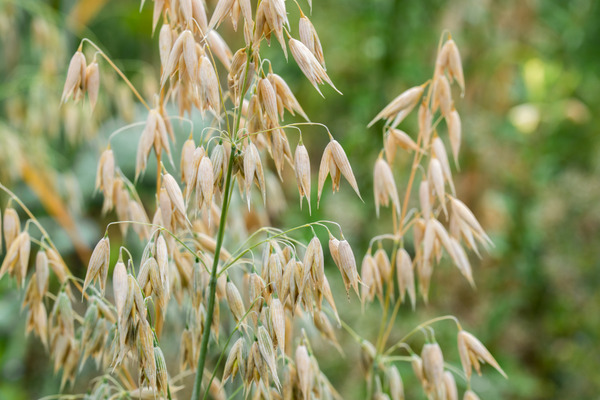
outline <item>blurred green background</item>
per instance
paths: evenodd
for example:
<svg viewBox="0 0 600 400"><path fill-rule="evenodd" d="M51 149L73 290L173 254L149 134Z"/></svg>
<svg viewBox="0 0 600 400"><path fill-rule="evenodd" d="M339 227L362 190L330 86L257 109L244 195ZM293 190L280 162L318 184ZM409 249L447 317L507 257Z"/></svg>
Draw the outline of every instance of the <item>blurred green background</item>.
<svg viewBox="0 0 600 400"><path fill-rule="evenodd" d="M391 231L386 215L375 221L372 194L372 166L383 144L379 128L366 129L367 122L400 91L430 79L441 32L449 29L462 54L467 93L456 105L462 117L464 138L460 171L454 177L459 197L471 207L493 239L496 247L480 261L472 259L477 290L472 290L456 270L443 266L434 274L428 307L420 302L415 313L403 306L392 337L399 338L419 323L437 315L453 314L485 343L509 375L508 381L487 366L483 377L474 379L474 387L482 399L526 399L600 398L600 290L600 138L596 111L600 106L600 2L592 0L555 1L489 0L424 1L359 0L315 0L311 19L320 35L330 76L344 96L325 88L326 100L319 97L292 61L286 63L276 42L267 52L275 70L289 82L311 120L325 123L347 151L366 203L362 204L345 184L336 196L326 195L320 210L311 217L338 220L360 260L371 236ZM151 38L151 2L139 13L139 1L84 1L77 10L75 1L0 1L0 180L16 191L59 241L76 272L85 273L76 255L96 241L111 215L100 218L101 196L92 193L97 159L109 133L126 123L144 120L144 112L102 61L101 101L92 119L85 105L58 106L67 65L82 36L93 38L117 63L148 98L154 93L159 72L156 37ZM37 339L24 337L25 314L19 311L23 293L7 278L0 280L0 399L29 399L58 392L59 379L52 376L51 363ZM322 347L321 366L345 398L360 398L364 392L356 344L342 331L337 332L347 353L344 359ZM337 305L362 335L374 339L378 316L376 307L361 315L359 301L340 299ZM309 216L298 210L296 188L285 186L288 208L273 219L281 227L297 226ZM458 365L453 326L441 324L435 327L449 361ZM314 171L327 139L320 130L306 127ZM425 398L408 368L401 369L409 398ZM405 188L408 156L395 170L400 192ZM134 155L137 137L119 142ZM402 124L407 133L416 131L414 116ZM295 34L297 9L287 2ZM55 192L59 206L45 195L44 187ZM333 283L339 288L339 277L329 265ZM77 381L76 389L85 390L85 375ZM151 173L144 182L152 185Z"/></svg>

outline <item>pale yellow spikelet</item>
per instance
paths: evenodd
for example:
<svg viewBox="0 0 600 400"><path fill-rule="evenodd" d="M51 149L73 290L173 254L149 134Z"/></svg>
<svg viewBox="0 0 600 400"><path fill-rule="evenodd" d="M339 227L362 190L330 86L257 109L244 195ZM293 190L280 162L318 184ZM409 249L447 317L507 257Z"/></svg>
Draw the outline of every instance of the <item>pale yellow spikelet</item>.
<svg viewBox="0 0 600 400"><path fill-rule="evenodd" d="M14 271L14 275L18 285L23 288L27 274L27 270L29 263L29 259L31 247L31 239L27 231L23 231L19 236L17 240L19 244L18 255L18 264Z"/></svg>
<svg viewBox="0 0 600 400"><path fill-rule="evenodd" d="M263 359L267 365L272 378L279 390L281 386L277 373L276 358L272 340L270 336L265 327L261 325L258 329L257 335L258 339L258 346Z"/></svg>
<svg viewBox="0 0 600 400"><path fill-rule="evenodd" d="M161 63L163 69L166 67L173 44L173 33L170 26L171 25L164 23L159 32L159 52Z"/></svg>
<svg viewBox="0 0 600 400"><path fill-rule="evenodd" d="M221 106L219 92L219 84L214 67L208 57L203 56L200 63L199 70L200 93L201 99L204 105L202 109L212 108L218 116L220 113L220 108Z"/></svg>
<svg viewBox="0 0 600 400"><path fill-rule="evenodd" d="M429 219L431 216L431 188L430 188L427 180L423 180L419 186L419 197L421 209L421 213L424 219Z"/></svg>
<svg viewBox="0 0 600 400"><path fill-rule="evenodd" d="M85 82L86 61L85 57L81 51L77 51L71 59L69 65L61 99L61 103L64 103L69 96L73 95L73 98L77 96L80 89Z"/></svg>
<svg viewBox="0 0 600 400"><path fill-rule="evenodd" d="M322 284L325 278L324 269L324 256L322 247L320 241L317 236L314 236L309 243L306 250L305 256L303 260L303 265L305 269L303 281L304 283L310 274L310 276L315 287L321 287Z"/></svg>
<svg viewBox="0 0 600 400"><path fill-rule="evenodd" d="M441 348L437 343L430 343L423 346L421 357L423 365L423 375L428 383L428 391L433 392L433 398L439 400L445 400L444 368L444 360Z"/></svg>
<svg viewBox="0 0 600 400"><path fill-rule="evenodd" d="M250 210L250 194L252 183L255 181L260 190L263 201L266 201L266 186L262 164L258 150L253 142L249 142L246 148L243 161L244 167L245 184L248 207Z"/></svg>
<svg viewBox="0 0 600 400"><path fill-rule="evenodd" d="M301 42L291 37L288 42L293 57L303 73L319 93L323 96L317 84L327 83L340 94L342 93L336 88L324 69L312 52Z"/></svg>
<svg viewBox="0 0 600 400"><path fill-rule="evenodd" d="M340 268L345 275L348 281L346 288L347 294L350 286L354 289L355 293L360 297L358 290L359 279L356 264L355 258L352 250L349 244L346 240L342 240L339 244L338 249L339 254Z"/></svg>
<svg viewBox="0 0 600 400"><path fill-rule="evenodd" d="M91 64L86 67L85 74L85 81L84 86L88 96L90 102L90 106L93 111L97 102L99 90L100 82L100 74L99 70L98 63L94 60Z"/></svg>
<svg viewBox="0 0 600 400"><path fill-rule="evenodd" d="M209 157L202 157L198 167L196 178L196 196L198 207L208 210L211 206L214 194L214 167ZM211 220L209 216L209 224Z"/></svg>
<svg viewBox="0 0 600 400"><path fill-rule="evenodd" d="M281 101L283 105L293 116L295 112L298 112L304 119L308 121L309 119L291 90L288 85L282 77L278 75L273 73L268 73L267 77L271 82L276 92L278 97ZM280 117L283 119L283 115L281 113Z"/></svg>
<svg viewBox="0 0 600 400"><path fill-rule="evenodd" d="M426 148L431 136L432 128L432 114L430 109L425 102L422 102L418 110L418 117L419 135L422 136L422 142Z"/></svg>
<svg viewBox="0 0 600 400"><path fill-rule="evenodd" d="M380 276L381 276L382 283L390 284L392 279L392 269L391 264L386 252L383 248L379 248L375 253L374 256L375 263Z"/></svg>
<svg viewBox="0 0 600 400"><path fill-rule="evenodd" d="M296 147L294 159L294 167L300 199L300 206L302 209L302 200L304 196L307 200L309 210L309 214L311 214L311 169L309 156L305 146L301 143Z"/></svg>
<svg viewBox="0 0 600 400"><path fill-rule="evenodd" d="M106 149L101 156L98 164L96 178L96 190L101 190L104 196L103 213L108 212L113 206L113 200L115 176L115 163L114 154L111 149Z"/></svg>
<svg viewBox="0 0 600 400"><path fill-rule="evenodd" d="M453 374L449 371L445 371L444 374L444 383L446 396L446 400L458 400L458 392L455 379L454 378Z"/></svg>
<svg viewBox="0 0 600 400"><path fill-rule="evenodd" d="M231 64L233 55L229 47L223 38L215 30L210 30L207 36L207 40L211 51L224 66L229 71Z"/></svg>
<svg viewBox="0 0 600 400"><path fill-rule="evenodd" d="M157 390L156 378L157 376L157 371L154 353L153 338L152 329L149 324L145 319L140 320L138 335L138 342L140 350L140 366L145 378L152 388L153 390Z"/></svg>
<svg viewBox="0 0 600 400"><path fill-rule="evenodd" d="M192 6L192 0L180 0L178 1L179 5L179 9L183 18L183 19L186 23L190 23L193 17Z"/></svg>
<svg viewBox="0 0 600 400"><path fill-rule="evenodd" d="M474 232L486 242L491 245L492 243L491 239L487 235L483 229L470 209L460 200L455 198L451 198L451 203L453 212L457 214L459 218L465 222Z"/></svg>
<svg viewBox="0 0 600 400"><path fill-rule="evenodd" d="M246 311L240 294L237 288L233 282L227 281L226 292L227 302L232 313L236 321L237 322L241 321Z"/></svg>
<svg viewBox="0 0 600 400"><path fill-rule="evenodd" d="M399 129L393 128L389 128L389 134L396 144L402 148L402 149L407 150L419 151L419 148L412 138L405 132Z"/></svg>
<svg viewBox="0 0 600 400"><path fill-rule="evenodd" d="M316 30L310 20L301 12L301 17L299 21L299 36L300 40L314 55L325 70L326 68L322 47Z"/></svg>
<svg viewBox="0 0 600 400"><path fill-rule="evenodd" d="M442 49L442 52L446 51L447 55L447 67L451 83L454 78L461 89L461 93L464 95L465 88L465 84L463 71L461 59L459 51L457 46L453 39L449 39L444 45Z"/></svg>
<svg viewBox="0 0 600 400"><path fill-rule="evenodd" d="M6 249L8 250L13 242L19 234L21 229L21 225L19 216L15 209L11 207L7 207L4 213L3 228L4 238L6 245Z"/></svg>
<svg viewBox="0 0 600 400"><path fill-rule="evenodd" d="M160 18L163 13L163 9L165 4L165 0L154 0L153 14L152 23L152 32L153 34Z"/></svg>
<svg viewBox="0 0 600 400"><path fill-rule="evenodd" d="M182 192L175 178L166 172L163 176L163 184L166 190L170 200L174 207L177 212L184 216L186 215L186 209L184 200Z"/></svg>
<svg viewBox="0 0 600 400"><path fill-rule="evenodd" d="M432 158L430 161L428 173L428 181L433 183L433 187L444 212L447 216L446 202L445 195L445 183L444 176L441 163L437 158Z"/></svg>
<svg viewBox="0 0 600 400"><path fill-rule="evenodd" d="M226 360L222 378L222 383L225 384L229 378L234 379L241 367L242 369L241 374L243 375L243 367L244 363L243 354L243 350L245 346L245 341L243 337L240 337L232 346L229 352L228 356Z"/></svg>
<svg viewBox="0 0 600 400"><path fill-rule="evenodd" d="M182 147L181 156L180 166L181 174L181 178L182 182L186 184L186 195L188 191L187 187L193 186L194 182L192 178L194 175L194 154L196 147L194 140L190 137L189 139L185 141Z"/></svg>
<svg viewBox="0 0 600 400"><path fill-rule="evenodd" d="M217 4L209 23L208 24L208 29L211 30L217 27L224 20L231 10L234 4L234 0L218 0Z"/></svg>
<svg viewBox="0 0 600 400"><path fill-rule="evenodd" d="M105 284L109 266L110 248L109 237L103 237L95 247L91 255L83 287L83 293L92 281L98 279L100 283L101 292L104 293Z"/></svg>
<svg viewBox="0 0 600 400"><path fill-rule="evenodd" d="M424 258L418 263L417 270L417 274L419 282L419 289L422 297L426 305L428 302L428 294L432 276L433 272L433 267L432 260Z"/></svg>
<svg viewBox="0 0 600 400"><path fill-rule="evenodd" d="M452 108L453 104L450 85L445 75L438 75L435 80L433 84L432 99L432 111L435 112L439 108L444 116L448 115Z"/></svg>
<svg viewBox="0 0 600 400"><path fill-rule="evenodd" d="M205 6L205 2L202 0L192 0L192 15L195 22L200 28L202 34L208 33L208 23L206 11Z"/></svg>
<svg viewBox="0 0 600 400"><path fill-rule="evenodd" d="M435 156L440 162L445 180L449 184L452 194L455 194L455 188L453 182L450 165L444 144L441 138L436 136L432 142L432 149Z"/></svg>
<svg viewBox="0 0 600 400"><path fill-rule="evenodd" d="M285 327L286 323L285 312L282 302L277 298L272 298L270 306L270 314L274 333L275 333L274 337L276 340L276 345L282 353L285 353L285 334L286 332Z"/></svg>
<svg viewBox="0 0 600 400"><path fill-rule="evenodd" d="M310 400L313 384L313 372L311 366L310 358L306 346L301 345L297 347L295 354L295 361L298 378L300 385L300 390L303 396L304 400Z"/></svg>
<svg viewBox="0 0 600 400"><path fill-rule="evenodd" d="M430 221L433 228L435 232L436 237L445 249L455 263L457 263L457 259L454 251L454 247L452 243L449 235L446 229L437 219L431 218Z"/></svg>
<svg viewBox="0 0 600 400"><path fill-rule="evenodd" d="M374 259L371 254L367 253L364 257L361 266L361 279L363 283L361 290L361 302L364 308L366 301L372 301L376 294L381 300L382 287L381 278Z"/></svg>
<svg viewBox="0 0 600 400"><path fill-rule="evenodd" d="M41 250L36 254L35 266L36 286L41 300L44 297L48 289L49 283L49 263L46 251Z"/></svg>
<svg viewBox="0 0 600 400"><path fill-rule="evenodd" d="M389 385L390 391L390 396L391 400L404 400L404 387L402 379L398 370L396 366L392 365L390 368L386 369L386 374L388 378Z"/></svg>
<svg viewBox="0 0 600 400"><path fill-rule="evenodd" d="M415 107L422 95L424 90L424 86L415 86L403 92L388 104L368 125L368 128L381 119L395 120L393 125L397 125L402 121L396 117L401 114L404 118Z"/></svg>
<svg viewBox="0 0 600 400"><path fill-rule="evenodd" d="M277 102L276 93L270 81L266 78L261 78L257 86L257 93L258 97L261 107L265 112L268 118L273 124L277 124L278 122Z"/></svg>
<svg viewBox="0 0 600 400"><path fill-rule="evenodd" d="M481 375L480 367L478 361L486 362L492 366L506 378L507 376L495 359L483 344L473 335L466 331L462 330L457 334L459 354L463 368L468 380L470 378L473 366L479 375Z"/></svg>
<svg viewBox="0 0 600 400"><path fill-rule="evenodd" d="M466 278L471 286L474 287L475 285L472 274L472 269L467 255L464 249L456 238L452 237L450 239L452 244L455 257L455 263L464 277Z"/></svg>
<svg viewBox="0 0 600 400"><path fill-rule="evenodd" d="M324 183L327 175L331 175L333 191L339 190L339 183L341 175L345 177L362 201L356 180L347 157L341 145L335 140L331 138L331 140L324 150L319 169L318 186L318 203L319 203Z"/></svg>
<svg viewBox="0 0 600 400"><path fill-rule="evenodd" d="M148 116L145 127L140 137L138 144L136 158L136 169L135 178L137 179L142 172L145 171L149 154L155 141L157 120L157 114L153 109Z"/></svg>
<svg viewBox="0 0 600 400"><path fill-rule="evenodd" d="M393 174L390 167L380 154L380 156L375 164L373 176L374 192L376 211L377 216L379 216L379 211L380 205L388 206L390 198L397 214L400 214L400 202Z"/></svg>
<svg viewBox="0 0 600 400"><path fill-rule="evenodd" d="M446 122L448 129L449 138L455 163L458 167L458 158L460 149L461 141L462 130L461 125L461 120L459 115L455 108L446 116Z"/></svg>
<svg viewBox="0 0 600 400"><path fill-rule="evenodd" d="M169 54L167 61L163 65L163 69L161 77L161 86L165 86L164 85L169 77L170 78L176 71L180 63L180 59L183 53L184 45L187 35L180 34L175 40L172 45Z"/></svg>
<svg viewBox="0 0 600 400"><path fill-rule="evenodd" d="M70 273L68 269L60 255L52 248L49 248L46 250L49 261L49 264L54 273L61 284L65 282L67 278Z"/></svg>
<svg viewBox="0 0 600 400"><path fill-rule="evenodd" d="M168 373L165 358L161 348L154 346L154 356L156 364L156 377L157 389L159 393L167 394L169 389L168 384Z"/></svg>
<svg viewBox="0 0 600 400"><path fill-rule="evenodd" d="M197 81L198 67L198 58L196 50L196 42L192 33L190 30L184 30L180 35L178 39L181 38L182 42L182 49L183 59L185 63L185 71L186 71L190 81L194 83Z"/></svg>
<svg viewBox="0 0 600 400"><path fill-rule="evenodd" d="M480 400L480 399L472 390L468 390L464 393L463 400Z"/></svg>
<svg viewBox="0 0 600 400"><path fill-rule="evenodd" d="M115 266L113 272L112 283L113 281L113 290L118 319L123 318L123 311L128 294L129 288L129 284L125 265L120 259Z"/></svg>

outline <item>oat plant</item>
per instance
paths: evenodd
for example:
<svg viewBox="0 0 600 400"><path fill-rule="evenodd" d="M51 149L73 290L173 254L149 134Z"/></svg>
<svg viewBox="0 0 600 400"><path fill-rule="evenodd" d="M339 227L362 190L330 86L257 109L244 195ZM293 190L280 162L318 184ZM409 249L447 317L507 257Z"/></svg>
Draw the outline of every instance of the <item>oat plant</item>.
<svg viewBox="0 0 600 400"><path fill-rule="evenodd" d="M407 299L415 309L418 291L425 301L434 266L448 259L474 285L468 254L492 245L473 213L456 196L446 142L457 164L461 139L461 123L452 98L452 82L465 89L459 50L449 35L443 34L432 79L401 94L382 110L371 123L384 119L384 147L374 166L375 206L392 206L393 232L374 237L359 272L353 250L337 222L320 220L285 230L269 226L265 205L273 200L287 172L294 171L301 205L312 209L311 137L303 134L302 127L313 126L330 139L321 156L317 181L317 207L329 176L335 193L343 177L360 198L359 186L343 148L326 126L309 120L284 77L277 74L260 50L276 41L285 58L291 58L317 91L338 91L328 74L318 33L299 3L300 18L296 25L289 22L285 0L220 0L207 4L202 0L155 0L152 27L159 39L161 74L156 77L158 93L146 100L104 51L88 38L82 40L68 67L61 102L87 100L93 110L101 93L100 69L115 71L146 110L146 120L123 127L111 135L98 163L96 187L103 197L103 211L114 218L92 252L85 278L73 276L47 232L22 201L1 184L10 199L3 212L4 257L0 277L9 274L25 291L23 307L27 309L27 332L33 332L52 356L55 372L62 371L61 391L89 359L94 359L101 376L91 382L87 394L49 396L55 398L116 399L120 398L173 399L190 392L192 398L313 399L341 398L321 369L310 341L326 340L339 349L338 328L343 326L362 348L368 399L404 399L403 384L396 363L410 362L429 399L458 399L455 375L466 382L465 399L477 399L469 384L473 367L480 374L483 361L505 374L485 346L452 316L437 317L418 326L397 343L388 343L401 304ZM382 324L376 341L363 338L338 315L336 300L356 306L360 300L363 304L377 300L382 306ZM431 325L441 321L455 321L462 370L446 362ZM134 177L123 173L111 147L112 137L139 133ZM174 319L166 314L175 312L184 323L180 335L179 355L165 354L160 344L165 325ZM157 161L155 202L143 202L135 189L152 156ZM406 151L414 158L403 197L398 193L392 166L397 151ZM145 246L140 259L133 258L125 243L117 249L109 242L114 231L134 231ZM333 293L324 269L332 260L339 270L346 293ZM230 23L245 44L234 52L218 31ZM419 132L414 136L399 129L401 122L418 107ZM174 123L189 127L189 138L182 143L175 142ZM427 341L418 355L411 340L422 331ZM48 291L51 273L60 283L57 293ZM260 228L250 232L241 221L258 220ZM327 256L316 231L329 235ZM312 338L303 327L311 324L323 338ZM190 117L201 115L204 126L196 127ZM307 243L298 238L303 230L313 234ZM179 359L179 368L167 368L167 360ZM418 193L419 207L411 208L413 192ZM173 162L175 151L181 155L179 166ZM292 115L303 122L283 122ZM111 252L117 253L115 266L111 266Z"/></svg>

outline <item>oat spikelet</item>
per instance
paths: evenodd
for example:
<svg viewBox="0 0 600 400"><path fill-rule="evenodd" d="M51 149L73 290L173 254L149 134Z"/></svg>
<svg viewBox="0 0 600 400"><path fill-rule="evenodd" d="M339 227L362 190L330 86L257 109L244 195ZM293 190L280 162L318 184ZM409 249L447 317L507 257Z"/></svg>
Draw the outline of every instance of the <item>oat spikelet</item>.
<svg viewBox="0 0 600 400"><path fill-rule="evenodd" d="M417 86L409 89L402 93L389 103L367 126L370 127L381 119L394 120L392 127L397 126L410 112L415 107L422 95L424 90L424 86ZM397 117L401 116L401 118Z"/></svg>
<svg viewBox="0 0 600 400"><path fill-rule="evenodd" d="M233 282L228 281L226 287L226 292L227 302L232 313L236 321L237 322L241 321L245 313L245 308L240 294L237 288Z"/></svg>
<svg viewBox="0 0 600 400"><path fill-rule="evenodd" d="M302 144L298 144L295 151L294 162L294 166L300 199L300 206L302 209L302 200L304 196L307 200L309 210L309 214L311 214L311 169L309 157L306 147Z"/></svg>
<svg viewBox="0 0 600 400"><path fill-rule="evenodd" d="M94 60L91 64L86 67L85 76L85 89L87 93L90 102L90 106L93 111L97 102L99 90L100 82L100 75L99 70L98 63Z"/></svg>
<svg viewBox="0 0 600 400"><path fill-rule="evenodd" d="M295 360L298 377L300 385L300 390L302 393L304 400L309 400L311 395L313 382L313 372L311 367L311 363L307 348L303 344L297 347L295 355Z"/></svg>
<svg viewBox="0 0 600 400"><path fill-rule="evenodd" d="M113 288L115 303L119 320L123 317L123 309L127 298L129 287L128 279L125 265L120 259L116 264L113 271Z"/></svg>
<svg viewBox="0 0 600 400"><path fill-rule="evenodd" d="M270 336L265 327L261 325L258 329L257 335L258 337L258 346L261 354L269 369L271 376L277 386L280 390L281 386L277 373L276 358L272 341ZM265 379L267 377L262 377Z"/></svg>
<svg viewBox="0 0 600 400"><path fill-rule="evenodd" d="M379 217L379 211L380 205L388 206L390 199L395 208L398 215L400 214L400 203L394 178L391 169L386 161L380 156L375 164L373 176L374 182L374 193L377 217Z"/></svg>
<svg viewBox="0 0 600 400"><path fill-rule="evenodd" d="M339 242L338 250L339 258L339 266L342 272L345 276L347 280L345 280L347 294L350 286L354 289L355 293L360 297L358 290L359 279L355 260L354 255L351 248L349 244L345 239Z"/></svg>
<svg viewBox="0 0 600 400"><path fill-rule="evenodd" d="M461 122L460 117L456 109L453 109L446 118L446 121L448 129L449 138L451 145L455 164L458 166L458 157L460 149L461 139Z"/></svg>
<svg viewBox="0 0 600 400"><path fill-rule="evenodd" d="M329 174L331 176L333 191L339 190L339 183L342 174L345 177L357 194L362 200L354 175L347 157L342 147L336 140L332 139L325 149L321 161L319 169L318 186L318 204L320 200L325 180Z"/></svg>
<svg viewBox="0 0 600 400"><path fill-rule="evenodd" d="M11 207L6 207L4 214L3 227L4 238L7 250L9 249L12 243L17 237L20 233L21 227L20 219L15 209Z"/></svg>
<svg viewBox="0 0 600 400"><path fill-rule="evenodd" d="M110 246L109 238L104 236L98 243L94 249L91 256L86 275L83 288L83 293L92 281L98 279L100 283L101 292L104 293L106 280L108 273L109 266Z"/></svg>
<svg viewBox="0 0 600 400"><path fill-rule="evenodd" d="M396 366L392 366L386 371L388 378L390 390L391 400L404 400L404 388L401 376Z"/></svg>
<svg viewBox="0 0 600 400"><path fill-rule="evenodd" d="M436 343L431 344L424 344L421 355L423 370L423 375L428 384L428 388L434 395L434 399L443 400L445 399L444 368L444 361L442 352L440 346Z"/></svg>
<svg viewBox="0 0 600 400"><path fill-rule="evenodd" d="M114 154L111 149L106 149L102 154L99 161L97 169L95 189L103 191L104 201L102 211L104 214L113 208L113 194L115 178L115 163Z"/></svg>
<svg viewBox="0 0 600 400"><path fill-rule="evenodd" d="M61 99L61 103L64 103L68 97L72 95L76 97L81 88L85 82L86 62L85 57L81 51L77 51L71 59L69 65Z"/></svg>
<svg viewBox="0 0 600 400"><path fill-rule="evenodd" d="M224 20L231 10L234 4L234 0L219 0L208 25L208 29L211 30L216 27Z"/></svg>
<svg viewBox="0 0 600 400"><path fill-rule="evenodd" d="M461 330L458 334L458 345L459 353L463 369L468 379L470 379L472 371L472 367L476 369L477 373L481 376L480 366L479 361L486 362L492 366L506 378L507 376L495 359L483 344L474 336L467 331Z"/></svg>
<svg viewBox="0 0 600 400"><path fill-rule="evenodd" d="M446 400L458 400L458 392L456 384L454 377L450 371L445 371L444 374L444 381L446 397Z"/></svg>
<svg viewBox="0 0 600 400"><path fill-rule="evenodd" d="M293 57L303 73L319 93L322 97L323 95L317 85L325 82L331 86L335 90L339 93L342 94L334 85L325 70L311 51L301 42L295 39L290 38L288 43Z"/></svg>
<svg viewBox="0 0 600 400"><path fill-rule="evenodd" d="M322 47L316 30L310 20L301 12L301 17L299 21L299 34L300 40L314 55L325 70L326 68Z"/></svg>

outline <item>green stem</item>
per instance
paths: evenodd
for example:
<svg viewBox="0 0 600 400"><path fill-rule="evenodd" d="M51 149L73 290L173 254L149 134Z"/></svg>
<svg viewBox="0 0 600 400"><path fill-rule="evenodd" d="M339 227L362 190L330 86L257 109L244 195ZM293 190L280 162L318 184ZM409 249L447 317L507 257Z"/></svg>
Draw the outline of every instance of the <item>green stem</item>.
<svg viewBox="0 0 600 400"><path fill-rule="evenodd" d="M196 370L196 374L192 396L192 400L199 400L202 377L205 364L212 321L216 294L217 272L222 244L225 230L226 221L230 200L230 190L232 178L233 162L235 155L235 147L232 150L229 160L224 191L223 204L221 212L219 227L216 244L210 282L209 291L208 305L205 323L205 327L202 338L200 353Z"/></svg>

